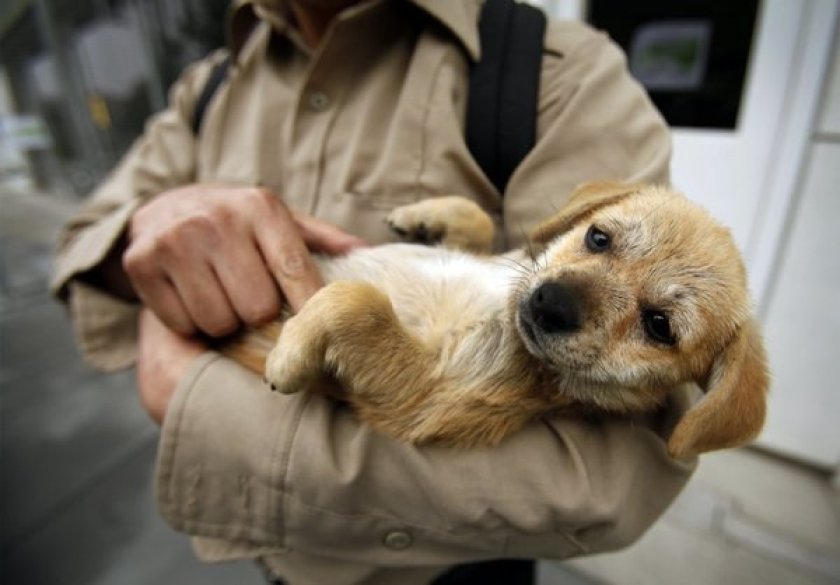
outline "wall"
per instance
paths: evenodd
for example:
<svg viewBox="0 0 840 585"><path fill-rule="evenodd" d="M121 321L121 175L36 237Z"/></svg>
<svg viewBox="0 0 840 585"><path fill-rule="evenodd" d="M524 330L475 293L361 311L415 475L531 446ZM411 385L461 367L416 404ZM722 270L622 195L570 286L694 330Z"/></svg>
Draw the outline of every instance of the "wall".
<svg viewBox="0 0 840 585"><path fill-rule="evenodd" d="M768 295L765 329L774 377L768 424L760 442L763 446L831 470L840 464L840 426L836 423L840 410L840 298L840 255L837 251L836 233L840 212L840 72L840 49L835 40L833 63L823 97L821 111L811 138L801 184L797 190L785 232L784 245Z"/></svg>

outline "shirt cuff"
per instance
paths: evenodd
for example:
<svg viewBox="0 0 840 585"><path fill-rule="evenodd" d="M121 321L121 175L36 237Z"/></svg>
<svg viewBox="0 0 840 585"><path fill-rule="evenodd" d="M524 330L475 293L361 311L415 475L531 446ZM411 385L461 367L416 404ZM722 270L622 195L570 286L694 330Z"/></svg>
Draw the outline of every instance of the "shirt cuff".
<svg viewBox="0 0 840 585"><path fill-rule="evenodd" d="M90 285L77 277L97 266L104 260L121 237L131 216L139 205L141 201L130 201L118 207L98 223L84 230L61 251L56 262L51 288L52 294L68 304L79 348L86 360L96 368L106 371L114 371L132 365L136 359L136 349L138 305L121 299L103 290Z"/></svg>
<svg viewBox="0 0 840 585"><path fill-rule="evenodd" d="M131 366L136 361L137 351L137 322L140 305L121 300L97 288L80 281L72 281L67 285L69 294L69 307L74 328L78 347L87 361L94 367L103 371L114 371Z"/></svg>
<svg viewBox="0 0 840 585"><path fill-rule="evenodd" d="M54 295L64 298L69 283L77 276L92 269L103 261L120 238L124 232L131 216L142 203L140 199L134 199L119 206L106 217L79 233L61 252L56 264L51 289Z"/></svg>

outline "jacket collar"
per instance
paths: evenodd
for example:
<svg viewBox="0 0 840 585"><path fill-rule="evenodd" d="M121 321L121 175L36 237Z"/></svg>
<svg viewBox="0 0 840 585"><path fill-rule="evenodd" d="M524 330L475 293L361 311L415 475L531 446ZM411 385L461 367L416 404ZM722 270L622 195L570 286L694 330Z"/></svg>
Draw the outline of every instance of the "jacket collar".
<svg viewBox="0 0 840 585"><path fill-rule="evenodd" d="M285 0L235 0L228 15L227 28L228 47L236 60L254 28L259 21L264 21L271 25L275 31L287 35L291 32ZM476 62L480 57L480 46L477 27L480 0L378 0L382 1L409 1L443 25L462 45L472 59Z"/></svg>
<svg viewBox="0 0 840 585"><path fill-rule="evenodd" d="M482 3L478 0L411 0L411 2L437 20L453 34L465 48L471 58L476 62L480 57L480 45L478 31L478 17Z"/></svg>

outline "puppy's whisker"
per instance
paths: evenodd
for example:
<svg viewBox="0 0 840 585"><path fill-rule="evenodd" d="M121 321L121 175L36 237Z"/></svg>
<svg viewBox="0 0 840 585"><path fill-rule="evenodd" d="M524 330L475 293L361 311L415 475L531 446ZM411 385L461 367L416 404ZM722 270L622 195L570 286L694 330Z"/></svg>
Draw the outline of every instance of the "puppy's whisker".
<svg viewBox="0 0 840 585"><path fill-rule="evenodd" d="M518 229L522 237L525 247L525 251L533 263L535 259L535 252L533 248L533 244L530 238L521 223L518 223Z"/></svg>
<svg viewBox="0 0 840 585"><path fill-rule="evenodd" d="M530 241L529 241L526 250L527 248L528 257L530 258L532 266L532 271L536 272L539 266L538 265L535 252Z"/></svg>
<svg viewBox="0 0 840 585"><path fill-rule="evenodd" d="M532 268L517 260L513 258L503 257L501 259L503 264L524 275L530 275L532 272Z"/></svg>
<svg viewBox="0 0 840 585"><path fill-rule="evenodd" d="M538 258L534 258L533 262L534 266L534 273L540 272L545 269L548 265L548 258L544 255L542 255Z"/></svg>

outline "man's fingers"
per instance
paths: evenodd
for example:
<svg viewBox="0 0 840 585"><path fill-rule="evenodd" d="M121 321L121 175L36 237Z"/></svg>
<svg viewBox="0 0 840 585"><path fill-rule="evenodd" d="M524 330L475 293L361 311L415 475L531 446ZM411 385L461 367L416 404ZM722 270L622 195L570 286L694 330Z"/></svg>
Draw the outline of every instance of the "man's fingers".
<svg viewBox="0 0 840 585"><path fill-rule="evenodd" d="M213 264L217 276L235 312L242 321L249 325L260 325L278 316L281 310L283 301L277 282L267 268L265 260L253 241L248 237L229 242L233 249L231 255L214 257Z"/></svg>
<svg viewBox="0 0 840 585"><path fill-rule="evenodd" d="M269 267L280 286L286 299L293 311L297 312L314 293L323 286L323 281L305 244L297 233L277 238L273 243L271 237L266 241L263 250Z"/></svg>
<svg viewBox="0 0 840 585"><path fill-rule="evenodd" d="M197 262L187 270L171 271L170 277L181 301L192 321L200 330L212 337L220 337L232 333L238 329L240 322L218 278L210 265L201 262Z"/></svg>
<svg viewBox="0 0 840 585"><path fill-rule="evenodd" d="M142 291L138 290L138 294L143 305L150 308L167 327L182 335L188 336L196 333L197 327L173 285L166 278L154 283L147 283Z"/></svg>
<svg viewBox="0 0 840 585"><path fill-rule="evenodd" d="M304 241L310 250L331 255L344 254L356 248L368 245L364 240L346 232L334 225L300 213L292 211L291 213Z"/></svg>
<svg viewBox="0 0 840 585"><path fill-rule="evenodd" d="M172 283L159 265L150 261L149 256L130 247L123 259L123 267L131 282L133 288L143 305L151 309L166 326L183 335L190 335L196 332L196 326L185 307Z"/></svg>
<svg viewBox="0 0 840 585"><path fill-rule="evenodd" d="M194 230L190 230L192 237L186 237L182 232L171 232L166 238L158 237L130 245L123 257L123 265L141 302L148 307L171 329L182 335L192 335L199 329L211 336L217 337L231 333L237 329L240 323L217 277L209 264L205 238Z"/></svg>
<svg viewBox="0 0 840 585"><path fill-rule="evenodd" d="M277 199L275 204L271 206L271 212L255 222L254 231L258 246L271 272L282 290L286 300L296 313L303 305L324 284L308 249L289 210Z"/></svg>

